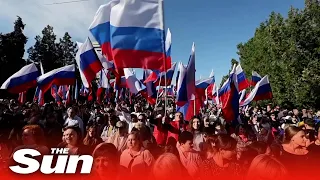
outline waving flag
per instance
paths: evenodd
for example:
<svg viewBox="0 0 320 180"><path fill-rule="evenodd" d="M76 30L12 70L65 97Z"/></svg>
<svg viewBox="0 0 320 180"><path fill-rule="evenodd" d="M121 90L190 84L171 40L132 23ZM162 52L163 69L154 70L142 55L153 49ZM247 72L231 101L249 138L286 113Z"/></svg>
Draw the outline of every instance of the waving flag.
<svg viewBox="0 0 320 180"><path fill-rule="evenodd" d="M240 99L239 97L239 103L241 103L244 99L246 94L246 90L245 89L241 91L240 91L239 95Z"/></svg>
<svg viewBox="0 0 320 180"><path fill-rule="evenodd" d="M208 78L199 80L198 79L195 83L196 88L202 89L206 89L209 85L214 83L214 77L210 77Z"/></svg>
<svg viewBox="0 0 320 180"><path fill-rule="evenodd" d="M155 69L165 70L171 68L171 61L167 61L165 51L163 14L162 1L156 0L122 0L112 7L110 15L111 48L114 61L116 68L132 68ZM165 67L164 61L166 65Z"/></svg>
<svg viewBox="0 0 320 180"><path fill-rule="evenodd" d="M58 94L61 98L63 100L67 100L67 93L69 90L69 86L67 85L63 85L59 87L58 90Z"/></svg>
<svg viewBox="0 0 320 180"><path fill-rule="evenodd" d="M124 72L126 80L127 85L131 93L136 94L145 89L145 86L140 82L129 68L124 68Z"/></svg>
<svg viewBox="0 0 320 180"><path fill-rule="evenodd" d="M261 79L261 77L256 71L252 71L252 75L251 86L255 86Z"/></svg>
<svg viewBox="0 0 320 180"><path fill-rule="evenodd" d="M238 119L239 111L239 94L237 81L237 77L235 65L230 73L228 80L226 81L219 91L219 96L221 101L222 107L223 116L227 122L231 122L236 120Z"/></svg>
<svg viewBox="0 0 320 180"><path fill-rule="evenodd" d="M263 100L272 99L273 95L272 96L272 91L271 86L269 82L268 76L264 76L256 85L253 90L252 90L248 96L241 105L241 106L245 106L249 104L253 101Z"/></svg>
<svg viewBox="0 0 320 180"><path fill-rule="evenodd" d="M173 63L171 68L169 69L165 72L160 73L157 78L155 82L153 83L157 86L170 86L171 84L175 69L176 65L176 63Z"/></svg>
<svg viewBox="0 0 320 180"><path fill-rule="evenodd" d="M215 78L213 70L212 70L209 77L212 77L213 79L212 83L208 86L207 91L207 95L209 99L214 99L214 95L216 91L215 90Z"/></svg>
<svg viewBox="0 0 320 180"><path fill-rule="evenodd" d="M58 93L58 89L56 85L52 85L51 88L51 94L52 96L55 100L55 102L59 102L60 100Z"/></svg>
<svg viewBox="0 0 320 180"><path fill-rule="evenodd" d="M148 102L152 105L154 105L156 103L157 93L156 87L154 83L152 82L148 82L145 84L146 88L144 91L141 91L141 95L145 98L146 98ZM152 74L151 70L144 70L143 79L144 82L144 79L150 75L151 72Z"/></svg>
<svg viewBox="0 0 320 180"><path fill-rule="evenodd" d="M94 19L89 28L90 32L100 45L102 50L102 53L106 56L109 61L113 59L111 47L110 42L110 16L111 8L116 4L120 2L117 0L113 0L108 3L100 6L95 15Z"/></svg>
<svg viewBox="0 0 320 180"><path fill-rule="evenodd" d="M176 102L177 106L181 107L185 105L188 101L187 91L186 78L186 69L182 63L180 62L178 66L178 70L179 74L177 84L177 93Z"/></svg>
<svg viewBox="0 0 320 180"><path fill-rule="evenodd" d="M195 45L193 42L191 53L189 60L189 61L186 72L186 78L187 94L188 100L194 100L195 98L195 65Z"/></svg>
<svg viewBox="0 0 320 180"><path fill-rule="evenodd" d="M37 83L37 78L39 75L38 69L36 67L34 63L30 63L32 64L27 65L22 68L17 72L11 76L2 84L1 89L7 89L9 92L14 93L18 93L26 91L30 88L36 87Z"/></svg>
<svg viewBox="0 0 320 180"><path fill-rule="evenodd" d="M61 85L71 85L75 83L75 65L70 65L56 69L53 70L38 77L38 85L41 89L44 93L45 92L50 89L53 84L58 86Z"/></svg>
<svg viewBox="0 0 320 180"><path fill-rule="evenodd" d="M24 92L19 93L18 101L20 104L24 104L26 101L26 91Z"/></svg>
<svg viewBox="0 0 320 180"><path fill-rule="evenodd" d="M236 74L237 78L238 86L239 91L243 91L241 90L248 88L249 86L248 80L247 80L244 72L240 64L238 64L236 68Z"/></svg>
<svg viewBox="0 0 320 180"><path fill-rule="evenodd" d="M85 42L82 44L77 53L76 59L79 69L81 76L81 78L83 82L86 87L89 87L89 83L96 78L96 74L102 69L102 65L99 58L96 53L89 38L87 38ZM85 80L82 79L85 78Z"/></svg>
<svg viewBox="0 0 320 180"><path fill-rule="evenodd" d="M89 92L89 89L87 88L82 84L81 88L79 93L80 95L85 97L88 96Z"/></svg>

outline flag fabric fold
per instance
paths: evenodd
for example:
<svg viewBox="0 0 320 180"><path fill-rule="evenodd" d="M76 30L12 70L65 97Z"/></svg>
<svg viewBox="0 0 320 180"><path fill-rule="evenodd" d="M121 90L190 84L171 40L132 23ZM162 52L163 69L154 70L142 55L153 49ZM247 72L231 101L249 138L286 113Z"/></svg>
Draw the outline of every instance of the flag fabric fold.
<svg viewBox="0 0 320 180"><path fill-rule="evenodd" d="M124 72L126 80L127 85L131 93L136 94L145 89L145 86L141 83L143 82L140 82L129 68L124 68Z"/></svg>
<svg viewBox="0 0 320 180"><path fill-rule="evenodd" d="M248 81L242 68L240 64L238 64L236 68L236 73L238 86L238 90L241 91L249 87L250 86Z"/></svg>
<svg viewBox="0 0 320 180"><path fill-rule="evenodd" d="M113 58L116 68L132 68L155 69L165 70L171 68L171 62L166 61L164 33L163 10L162 1L156 0L119 0L121 1L111 8L110 19L111 46Z"/></svg>
<svg viewBox="0 0 320 180"><path fill-rule="evenodd" d="M26 91L30 88L36 87L37 83L37 79L39 75L38 69L34 63L32 63L23 67L17 72L15 73L11 76L2 84L1 89L7 89L9 92L18 94L18 93Z"/></svg>
<svg viewBox="0 0 320 180"><path fill-rule="evenodd" d="M261 79L262 78L256 71L252 71L251 86L255 86Z"/></svg>

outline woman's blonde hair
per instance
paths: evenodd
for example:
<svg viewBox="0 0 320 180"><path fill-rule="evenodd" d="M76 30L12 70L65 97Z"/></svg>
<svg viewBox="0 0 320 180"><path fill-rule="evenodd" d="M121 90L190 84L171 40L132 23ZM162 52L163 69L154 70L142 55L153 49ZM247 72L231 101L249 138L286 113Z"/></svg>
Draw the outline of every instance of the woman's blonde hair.
<svg viewBox="0 0 320 180"><path fill-rule="evenodd" d="M288 174L287 170L282 163L270 156L268 155L262 154L257 156L253 159L253 160L249 168L247 175L246 180L260 180L258 179L265 180L282 179L286 178Z"/></svg>
<svg viewBox="0 0 320 180"><path fill-rule="evenodd" d="M180 162L178 158L174 154L170 153L165 153L158 157L158 158L155 162L152 169L151 174L152 172L152 178L156 180L165 180L175 178L180 178L182 175L182 167Z"/></svg>

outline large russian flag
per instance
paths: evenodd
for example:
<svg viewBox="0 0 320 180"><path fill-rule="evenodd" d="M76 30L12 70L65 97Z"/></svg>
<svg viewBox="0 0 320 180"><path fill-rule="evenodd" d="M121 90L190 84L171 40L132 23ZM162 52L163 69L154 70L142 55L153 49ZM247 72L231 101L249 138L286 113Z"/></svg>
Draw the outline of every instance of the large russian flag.
<svg viewBox="0 0 320 180"><path fill-rule="evenodd" d="M248 81L242 68L240 64L238 64L236 68L236 72L238 87L239 91L241 91L249 87L250 86Z"/></svg>
<svg viewBox="0 0 320 180"><path fill-rule="evenodd" d="M239 94L237 80L237 76L235 72L235 67L234 65L233 69L230 74L228 79L224 84L219 91L219 97L221 101L222 107L221 107L224 119L228 122L230 122L234 121L238 119L239 111Z"/></svg>
<svg viewBox="0 0 320 180"><path fill-rule="evenodd" d="M56 69L55 69L38 77L38 85L41 89L43 93L50 89L53 84L58 86L63 85L73 85L75 82L75 65L69 65Z"/></svg>
<svg viewBox="0 0 320 180"><path fill-rule="evenodd" d="M207 89L209 85L213 84L215 80L214 81L214 77L208 77L210 78L201 79L196 81L195 84L196 88L203 89Z"/></svg>
<svg viewBox="0 0 320 180"><path fill-rule="evenodd" d="M271 99L273 98L271 86L269 81L268 76L264 76L256 85L253 90L252 90L248 96L241 104L241 106L245 106L249 104L253 101L264 100Z"/></svg>
<svg viewBox="0 0 320 180"><path fill-rule="evenodd" d="M251 86L255 86L261 79L261 77L256 71L252 71L252 73Z"/></svg>
<svg viewBox="0 0 320 180"><path fill-rule="evenodd" d="M164 35L165 35L164 29L163 14L162 1L156 0L119 0L121 1L112 7L110 15L110 23L111 45L113 58L116 68L132 68L155 69L163 70L171 68L171 61L166 60Z"/></svg>
<svg viewBox="0 0 320 180"><path fill-rule="evenodd" d="M187 91L186 78L186 69L182 63L180 62L178 66L179 76L178 75L177 88L177 93L176 102L177 106L181 107L185 105L188 101Z"/></svg>
<svg viewBox="0 0 320 180"><path fill-rule="evenodd" d="M2 84L1 89L7 89L9 92L18 94L18 93L26 91L30 88L36 87L37 83L37 78L39 75L38 69L36 67L34 63L30 63L32 64L27 65L22 68L17 72L11 76Z"/></svg>
<svg viewBox="0 0 320 180"><path fill-rule="evenodd" d="M109 61L113 60L112 52L110 42L110 16L111 8L119 2L118 0L113 0L108 3L100 6L95 15L94 19L89 28L90 31L93 36L100 45L102 52L107 58Z"/></svg>
<svg viewBox="0 0 320 180"><path fill-rule="evenodd" d="M79 69L79 70L84 76L85 77L81 76L81 78L86 78L84 79L87 80L82 82L85 84L85 82L89 83L96 78L96 74L103 68L99 58L96 53L89 38L87 38L85 42L82 44L77 53L78 55L79 53L79 59L77 62Z"/></svg>
<svg viewBox="0 0 320 180"><path fill-rule="evenodd" d="M157 86L170 86L172 81L173 76L175 71L176 63L173 63L171 68L169 69L165 72L160 73L157 78L155 82L153 83ZM147 82L149 81L144 81Z"/></svg>

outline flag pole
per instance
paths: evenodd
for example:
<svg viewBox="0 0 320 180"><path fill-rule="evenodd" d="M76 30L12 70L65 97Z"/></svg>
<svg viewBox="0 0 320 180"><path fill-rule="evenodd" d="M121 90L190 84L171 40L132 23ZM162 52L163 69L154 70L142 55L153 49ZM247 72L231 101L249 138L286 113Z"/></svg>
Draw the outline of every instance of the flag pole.
<svg viewBox="0 0 320 180"><path fill-rule="evenodd" d="M157 108L158 104L158 100L160 89L160 85L162 77L163 76L160 76L159 83L158 85L159 89L157 92L157 95L155 108Z"/></svg>
<svg viewBox="0 0 320 180"><path fill-rule="evenodd" d="M160 5L159 9L160 8L162 12L160 18L160 22L162 22L163 33L161 34L163 35L162 39L163 43L162 42L163 46L163 58L165 73L165 86L167 85L167 79L166 75L167 71L166 62L166 55L165 38L165 34L164 27L165 29L164 24L165 24L164 13L164 2L163 0L159 0L159 5ZM165 93L164 91L165 99L165 106L164 110L165 110L164 114L165 118L167 114L167 88L165 87Z"/></svg>

